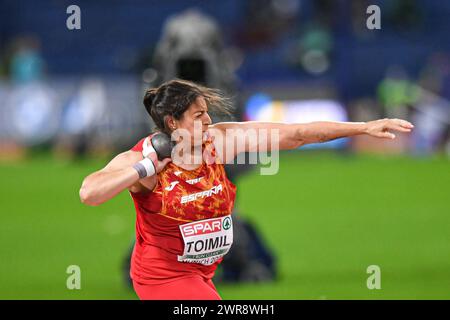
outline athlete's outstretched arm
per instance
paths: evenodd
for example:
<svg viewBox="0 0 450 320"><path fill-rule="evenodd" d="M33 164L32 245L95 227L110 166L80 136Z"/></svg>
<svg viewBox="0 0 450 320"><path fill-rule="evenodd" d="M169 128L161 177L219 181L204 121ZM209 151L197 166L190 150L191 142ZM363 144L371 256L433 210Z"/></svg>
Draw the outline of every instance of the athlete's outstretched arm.
<svg viewBox="0 0 450 320"><path fill-rule="evenodd" d="M381 119L379 120L364 122L343 122L321 121L298 124L291 124L275 122L260 122L256 121L242 122L223 122L212 125L210 130L213 136L221 138L220 141L224 141L223 146L219 148L226 155L223 159L230 160L230 156L234 157L241 152L258 152L276 149L283 150L294 149L306 144L313 143L321 143L339 138L365 134L376 137L392 139L396 136L390 131L409 132L413 129L413 125L407 121L399 119ZM239 144L235 142L237 136L246 143ZM232 145L233 152L228 151L230 145ZM259 131L267 134L258 135ZM265 136L265 140L260 138Z"/></svg>
<svg viewBox="0 0 450 320"><path fill-rule="evenodd" d="M379 120L364 122L329 122L325 121L321 122L314 122L297 125L297 137L303 144L324 142L344 137L365 134L375 137L380 138L394 139L396 135L390 131L404 132L409 133L414 127L410 122L399 119L381 119Z"/></svg>

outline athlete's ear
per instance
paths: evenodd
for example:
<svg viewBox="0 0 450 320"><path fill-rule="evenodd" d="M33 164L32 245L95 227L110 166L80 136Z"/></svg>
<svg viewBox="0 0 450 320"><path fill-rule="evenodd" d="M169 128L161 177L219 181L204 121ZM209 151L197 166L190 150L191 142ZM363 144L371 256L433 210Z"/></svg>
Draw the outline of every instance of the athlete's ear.
<svg viewBox="0 0 450 320"><path fill-rule="evenodd" d="M166 123L168 128L173 131L173 130L177 129L177 121L173 118L174 117L169 115L167 116L166 117Z"/></svg>

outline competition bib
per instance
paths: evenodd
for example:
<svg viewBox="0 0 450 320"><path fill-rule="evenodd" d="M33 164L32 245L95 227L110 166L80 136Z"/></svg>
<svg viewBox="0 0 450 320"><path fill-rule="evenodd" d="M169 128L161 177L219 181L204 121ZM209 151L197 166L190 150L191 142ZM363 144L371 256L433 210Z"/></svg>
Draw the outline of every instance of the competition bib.
<svg viewBox="0 0 450 320"><path fill-rule="evenodd" d="M179 226L184 242L184 251L182 256L178 255L178 261L182 262L195 263L206 265L211 265L225 255L229 250L233 241L233 229L231 215L230 215L219 218L215 218L192 222L185 224Z"/></svg>

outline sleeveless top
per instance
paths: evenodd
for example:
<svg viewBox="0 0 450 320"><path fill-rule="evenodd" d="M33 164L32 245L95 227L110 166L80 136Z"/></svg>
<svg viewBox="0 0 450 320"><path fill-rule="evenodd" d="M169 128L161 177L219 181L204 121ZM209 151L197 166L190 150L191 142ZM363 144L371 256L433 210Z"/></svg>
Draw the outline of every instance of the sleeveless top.
<svg viewBox="0 0 450 320"><path fill-rule="evenodd" d="M190 234L181 231L184 226L186 231L193 231L189 223L198 221L216 218L226 219L232 212L235 200L236 186L228 180L223 165L216 161L216 152L213 142L209 139L203 143L202 150L211 156L195 170L186 170L170 162L158 175L157 184L151 192L130 193L136 209L136 241L131 260L130 276L134 281L145 284L158 284L172 281L181 278L199 275L206 279L211 279L222 258L207 264L180 261L179 257L183 255L187 242L182 238ZM131 150L142 152L143 137ZM213 240L209 239L211 245Z"/></svg>

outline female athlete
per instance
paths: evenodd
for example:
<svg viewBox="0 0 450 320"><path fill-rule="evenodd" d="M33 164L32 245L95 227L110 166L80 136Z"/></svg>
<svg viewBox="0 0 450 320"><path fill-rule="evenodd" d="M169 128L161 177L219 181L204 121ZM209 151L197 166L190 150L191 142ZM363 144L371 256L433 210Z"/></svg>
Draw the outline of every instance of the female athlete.
<svg viewBox="0 0 450 320"><path fill-rule="evenodd" d="M125 189L129 189L136 211L136 241L132 256L130 273L135 291L140 299L191 299L200 300L221 299L212 281L216 268L230 248L233 240L232 213L235 197L236 187L227 179L223 164L231 162L241 152L274 151L274 144L258 135L246 136L251 130L277 130L279 138L275 147L281 150L298 148L304 144L322 142L338 138L364 134L380 138L396 138L391 131L410 132L414 125L401 119L384 119L367 122L314 122L303 124L293 124L270 122L224 122L212 124L207 111L227 112L227 100L217 91L187 81L173 80L147 91L144 98L144 105L155 123L158 131L171 134L181 130L194 138L196 127L201 129L201 139L177 138L172 135L178 147L182 142L190 147L181 152L182 156L174 156L159 160L149 138L143 138L130 150L119 154L102 169L91 174L84 179L79 193L82 203L89 205L98 205L112 198ZM228 136L236 129L245 139L245 143L230 146ZM189 151L206 150L199 161L195 161Z"/></svg>

